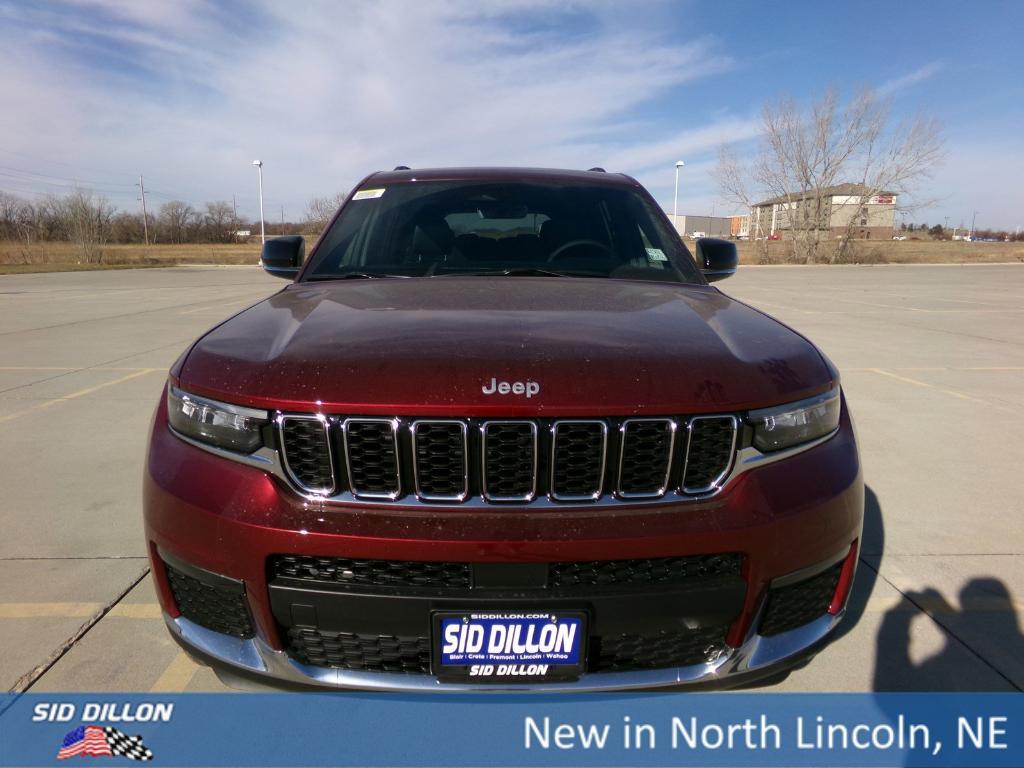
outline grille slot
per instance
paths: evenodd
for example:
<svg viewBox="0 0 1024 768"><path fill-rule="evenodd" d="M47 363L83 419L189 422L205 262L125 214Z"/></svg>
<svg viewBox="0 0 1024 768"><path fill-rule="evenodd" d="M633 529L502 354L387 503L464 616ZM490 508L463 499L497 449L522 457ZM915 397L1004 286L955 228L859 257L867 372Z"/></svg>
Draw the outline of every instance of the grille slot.
<svg viewBox="0 0 1024 768"><path fill-rule="evenodd" d="M627 584L642 584L684 581L726 575L740 574L741 558L740 554L714 554L705 555L605 561L555 562L550 565L549 586L553 589L600 587Z"/></svg>
<svg viewBox="0 0 1024 768"><path fill-rule="evenodd" d="M536 496L537 462L537 425L530 421L496 421L484 423L482 427L483 473L483 496L490 501L530 501Z"/></svg>
<svg viewBox="0 0 1024 768"><path fill-rule="evenodd" d="M291 555L279 555L271 557L269 570L272 577L294 578L319 582L365 586L461 589L469 588L471 583L471 564L462 562L396 561Z"/></svg>
<svg viewBox="0 0 1024 768"><path fill-rule="evenodd" d="M618 485L618 494L624 498L658 497L664 495L668 488L676 424L670 419L627 419L621 426L621 448Z"/></svg>
<svg viewBox="0 0 1024 768"><path fill-rule="evenodd" d="M710 416L692 418L687 426L688 438L682 490L686 493L703 493L714 489L726 476L732 464L737 432L737 422L734 416Z"/></svg>
<svg viewBox="0 0 1024 768"><path fill-rule="evenodd" d="M213 631L241 638L250 638L255 636L242 585L232 586L210 584L183 572L164 562L165 570L173 597L179 611L183 617Z"/></svg>
<svg viewBox="0 0 1024 768"><path fill-rule="evenodd" d="M360 671L405 673L410 674L430 674L430 637L399 637L386 635L361 634L342 632L331 632L314 628L300 626L288 628L287 632L290 654L302 663L318 666Z"/></svg>
<svg viewBox="0 0 1024 768"><path fill-rule="evenodd" d="M431 421L421 420L412 423L412 438L414 477L417 496L424 500L437 501L461 501L468 497L468 477L467 428L465 422L448 420L442 421Z"/></svg>
<svg viewBox="0 0 1024 768"><path fill-rule="evenodd" d="M397 421L386 419L348 419L343 423L346 459L350 487L354 495L367 498L395 499L400 495L401 489L398 454Z"/></svg>
<svg viewBox="0 0 1024 768"><path fill-rule="evenodd" d="M765 613L760 625L760 634L764 636L776 635L804 625L825 614L834 596L844 562L841 561L820 574L794 584L770 590Z"/></svg>
<svg viewBox="0 0 1024 768"><path fill-rule="evenodd" d="M602 494L607 450L607 425L604 421L582 420L578 421L557 421L552 427L552 446L551 493L554 498L566 501L597 500Z"/></svg>
<svg viewBox="0 0 1024 768"><path fill-rule="evenodd" d="M282 416L279 421L285 466L293 481L304 491L315 493L328 494L334 491L336 486L329 432L329 424L325 418L313 416Z"/></svg>

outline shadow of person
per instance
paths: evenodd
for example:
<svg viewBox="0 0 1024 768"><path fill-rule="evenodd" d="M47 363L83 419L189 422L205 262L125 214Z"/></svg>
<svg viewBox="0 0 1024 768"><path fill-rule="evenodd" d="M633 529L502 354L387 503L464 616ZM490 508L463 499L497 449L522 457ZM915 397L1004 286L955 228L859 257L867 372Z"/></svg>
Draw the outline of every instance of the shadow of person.
<svg viewBox="0 0 1024 768"><path fill-rule="evenodd" d="M873 687L874 691L954 691L1013 690L1017 688L988 656L983 658L965 644L963 638L969 634L1002 648L1022 648L1024 643L1011 595L1005 583L994 577L978 577L966 583L959 593L960 610L953 608L941 593L934 588L904 593L905 599L885 613L878 633ZM941 626L944 645L940 651L918 663L910 656L914 619L933 621Z"/></svg>

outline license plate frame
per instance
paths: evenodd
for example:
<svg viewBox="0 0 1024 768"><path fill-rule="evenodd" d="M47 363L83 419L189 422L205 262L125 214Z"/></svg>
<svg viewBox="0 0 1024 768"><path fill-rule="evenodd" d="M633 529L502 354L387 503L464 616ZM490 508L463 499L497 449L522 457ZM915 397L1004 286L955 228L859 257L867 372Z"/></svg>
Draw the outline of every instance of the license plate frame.
<svg viewBox="0 0 1024 768"><path fill-rule="evenodd" d="M581 610L506 610L498 608L490 610L446 610L433 613L431 646L433 674L442 681L468 683L509 684L530 682L573 681L586 671L588 613ZM493 638L491 626L504 626L507 634L510 626L519 626L519 641L527 640L527 627L534 626L533 639L540 639L540 628L548 624L565 627L576 626L572 642L571 660L556 659L565 646L557 641L564 638L569 629L555 630L556 648L550 653L488 653L488 643ZM480 653L463 652L465 663L458 663L458 652L445 653L445 629L453 622L463 626L476 625L484 629L484 644ZM457 633L460 638L466 630Z"/></svg>

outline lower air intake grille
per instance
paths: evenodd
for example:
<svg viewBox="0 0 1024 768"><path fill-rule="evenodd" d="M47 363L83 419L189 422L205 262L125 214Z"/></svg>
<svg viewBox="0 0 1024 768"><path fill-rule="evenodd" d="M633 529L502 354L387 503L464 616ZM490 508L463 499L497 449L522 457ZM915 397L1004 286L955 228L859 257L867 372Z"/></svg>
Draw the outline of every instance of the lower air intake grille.
<svg viewBox="0 0 1024 768"><path fill-rule="evenodd" d="M550 568L549 585L554 589L607 586L611 585L674 582L740 573L741 556L737 554L710 555L605 561L561 562L552 563Z"/></svg>
<svg viewBox="0 0 1024 768"><path fill-rule="evenodd" d="M733 416L723 417L702 417L692 420L690 424L683 488L687 492L701 492L709 490L720 481L731 466L736 432L736 424Z"/></svg>
<svg viewBox="0 0 1024 768"><path fill-rule="evenodd" d="M223 586L207 583L180 571L165 562L165 569L174 600L181 615L187 619L214 631L240 638L252 638L254 632L242 585L235 587Z"/></svg>
<svg viewBox="0 0 1024 768"><path fill-rule="evenodd" d="M770 590L764 616L759 631L762 636L771 636L800 627L818 618L826 613L834 595L843 565L842 561L819 574L806 580L787 586Z"/></svg>
<svg viewBox="0 0 1024 768"><path fill-rule="evenodd" d="M296 417L282 417L281 424L282 439L288 470L297 484L305 490L328 493L334 490L335 485L328 434L325 422L316 418Z"/></svg>
<svg viewBox="0 0 1024 768"><path fill-rule="evenodd" d="M270 561L270 577L294 578L319 582L365 586L381 586L425 588L463 589L469 588L471 581L470 564L461 562L433 562L368 560L328 557L283 555L272 557Z"/></svg>
<svg viewBox="0 0 1024 768"><path fill-rule="evenodd" d="M726 649L725 641L727 626L695 630L663 631L655 634L606 636L595 638L589 658L589 671L619 671L666 668L701 664L716 660Z"/></svg>
<svg viewBox="0 0 1024 768"><path fill-rule="evenodd" d="M425 675L430 673L431 654L429 637L400 637L381 635L332 632L306 627L291 627L287 633L290 654L300 662L317 666L359 671L404 673Z"/></svg>

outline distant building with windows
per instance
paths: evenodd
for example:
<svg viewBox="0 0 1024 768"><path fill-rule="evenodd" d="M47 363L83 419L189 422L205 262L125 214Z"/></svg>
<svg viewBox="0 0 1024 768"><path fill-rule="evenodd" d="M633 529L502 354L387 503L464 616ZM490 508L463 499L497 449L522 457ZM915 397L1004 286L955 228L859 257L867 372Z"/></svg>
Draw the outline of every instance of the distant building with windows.
<svg viewBox="0 0 1024 768"><path fill-rule="evenodd" d="M723 238L729 236L730 228L730 219L726 217L681 215L675 216L667 214L679 234L684 237L716 237Z"/></svg>
<svg viewBox="0 0 1024 768"><path fill-rule="evenodd" d="M819 230L828 230L831 236L838 237L844 234L852 222L852 237L860 239L891 239L895 224L896 193L883 192L868 196L871 190L861 184L847 183L826 188L821 191L820 206L817 211L805 212L803 206L818 206L818 200L810 194L775 197L756 204L751 211L749 229L750 237L758 239L786 237L792 220L799 220L805 216L817 221Z"/></svg>

